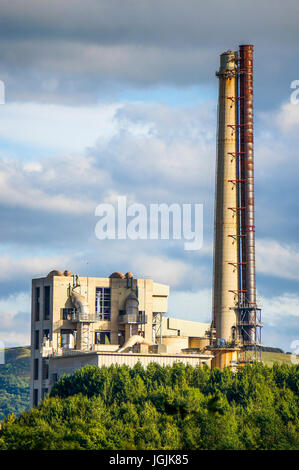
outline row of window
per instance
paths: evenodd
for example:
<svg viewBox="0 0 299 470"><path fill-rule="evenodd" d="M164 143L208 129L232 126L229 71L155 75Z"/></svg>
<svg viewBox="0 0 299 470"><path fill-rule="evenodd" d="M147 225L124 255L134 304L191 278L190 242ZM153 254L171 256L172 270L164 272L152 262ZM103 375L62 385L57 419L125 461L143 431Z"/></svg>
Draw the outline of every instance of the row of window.
<svg viewBox="0 0 299 470"><path fill-rule="evenodd" d="M64 348L72 346L75 347L76 345L76 334L77 334L76 330L66 329L61 329L61 347ZM111 336L109 331L96 331L95 334L95 344L111 344ZM41 345L40 342L40 330L35 330L34 347L35 350L39 350ZM43 337L49 339L49 329L43 329ZM69 338L74 337L71 343ZM38 361L37 366L38 368Z"/></svg>
<svg viewBox="0 0 299 470"><path fill-rule="evenodd" d="M76 347L76 343L77 331L72 329L61 329L61 339L60 344L61 348L74 348ZM110 331L96 331L95 334L95 344L111 344L111 335Z"/></svg>
<svg viewBox="0 0 299 470"><path fill-rule="evenodd" d="M96 291L95 310L97 315L103 320L110 320L111 302L111 289L104 287L97 287ZM35 321L39 321L41 315L43 312L43 320L50 320L50 286L44 286L44 296L43 311L42 313L40 307L41 303L41 288L36 286L35 291ZM75 308L64 308L62 312L63 317L62 318L66 320L71 318L72 314L75 312Z"/></svg>
<svg viewBox="0 0 299 470"><path fill-rule="evenodd" d="M62 308L61 313L61 319L71 321L75 313L76 309L74 308ZM101 320L111 321L111 315L109 310L109 313L98 313L97 311L98 319ZM145 311L139 311L138 314L137 320L142 321L145 315ZM119 315L122 316L126 315L127 311L124 309L118 311Z"/></svg>

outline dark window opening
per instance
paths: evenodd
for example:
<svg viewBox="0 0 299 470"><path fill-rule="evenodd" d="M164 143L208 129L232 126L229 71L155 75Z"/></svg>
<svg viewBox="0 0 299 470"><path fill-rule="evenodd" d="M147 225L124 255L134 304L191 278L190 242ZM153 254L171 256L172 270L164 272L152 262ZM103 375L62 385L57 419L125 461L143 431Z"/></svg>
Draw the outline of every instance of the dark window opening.
<svg viewBox="0 0 299 470"><path fill-rule="evenodd" d="M140 323L144 323L146 319L145 312L146 311L139 311L138 314L138 320Z"/></svg>
<svg viewBox="0 0 299 470"><path fill-rule="evenodd" d="M43 338L47 338L45 339L49 340L49 335L50 337L49 330L50 329L44 329L43 332Z"/></svg>
<svg viewBox="0 0 299 470"><path fill-rule="evenodd" d="M42 366L42 376L43 380L47 380L49 377L49 364L47 359L43 359Z"/></svg>
<svg viewBox="0 0 299 470"><path fill-rule="evenodd" d="M66 349L72 349L75 347L76 341L76 330L68 329L61 329L61 348Z"/></svg>
<svg viewBox="0 0 299 470"><path fill-rule="evenodd" d="M53 373L52 376L52 382L55 383L58 381L58 374L57 373Z"/></svg>
<svg viewBox="0 0 299 470"><path fill-rule="evenodd" d="M119 310L119 315L125 315L126 314L126 310Z"/></svg>
<svg viewBox="0 0 299 470"><path fill-rule="evenodd" d="M76 309L74 308L62 308L62 319L65 320L72 320L74 313L75 315Z"/></svg>
<svg viewBox="0 0 299 470"><path fill-rule="evenodd" d="M111 344L110 333L111 332L101 331L97 331L99 332L95 332L95 344Z"/></svg>
<svg viewBox="0 0 299 470"><path fill-rule="evenodd" d="M121 330L120 330L118 332L118 343L121 347L124 344L125 340L125 331Z"/></svg>
<svg viewBox="0 0 299 470"><path fill-rule="evenodd" d="M35 289L35 321L39 321L40 309L40 289L41 288L37 287Z"/></svg>
<svg viewBox="0 0 299 470"><path fill-rule="evenodd" d="M106 320L110 321L111 311L111 289L109 288L99 287L97 288L96 289L96 304L95 306L96 310L96 314L99 316L100 320Z"/></svg>
<svg viewBox="0 0 299 470"><path fill-rule="evenodd" d="M37 357L35 360L34 358L34 380L38 380L38 376L39 360Z"/></svg>
<svg viewBox="0 0 299 470"><path fill-rule="evenodd" d="M45 286L44 289L44 320L49 320L50 316L50 286Z"/></svg>
<svg viewBox="0 0 299 470"><path fill-rule="evenodd" d="M38 404L38 389L34 389L33 392L33 406L37 406Z"/></svg>
<svg viewBox="0 0 299 470"><path fill-rule="evenodd" d="M234 327L232 327L232 339L233 341L236 340L236 328Z"/></svg>
<svg viewBox="0 0 299 470"><path fill-rule="evenodd" d="M34 346L36 350L39 349L40 344L38 343L40 342L39 335L39 330L36 330L35 333L35 339Z"/></svg>
<svg viewBox="0 0 299 470"><path fill-rule="evenodd" d="M42 391L42 399L44 399L48 393L48 388L43 388Z"/></svg>

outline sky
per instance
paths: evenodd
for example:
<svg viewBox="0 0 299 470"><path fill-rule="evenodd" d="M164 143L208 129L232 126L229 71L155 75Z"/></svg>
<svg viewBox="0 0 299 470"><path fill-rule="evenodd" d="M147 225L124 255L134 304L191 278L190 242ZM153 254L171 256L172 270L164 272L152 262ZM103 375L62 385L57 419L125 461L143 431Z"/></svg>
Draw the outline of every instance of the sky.
<svg viewBox="0 0 299 470"><path fill-rule="evenodd" d="M299 3L295 0L210 1L184 0L0 0L0 78L5 84L5 104L0 105L0 340L7 346L30 344L30 300L31 278L44 276L52 269L70 270L79 275L109 276L114 271L133 272L136 277L146 277L170 285L169 315L210 323L211 317L217 102L218 85L215 72L219 66L219 54L229 49L237 49L239 44L254 44L256 240L257 290L263 318L263 344L291 351L291 342L299 339L299 292L298 191L299 105L291 101L291 82L299 79ZM99 240L95 235L95 208L102 203L113 203L121 196L126 196L129 203L203 204L204 238L200 251L185 251L183 240Z"/></svg>

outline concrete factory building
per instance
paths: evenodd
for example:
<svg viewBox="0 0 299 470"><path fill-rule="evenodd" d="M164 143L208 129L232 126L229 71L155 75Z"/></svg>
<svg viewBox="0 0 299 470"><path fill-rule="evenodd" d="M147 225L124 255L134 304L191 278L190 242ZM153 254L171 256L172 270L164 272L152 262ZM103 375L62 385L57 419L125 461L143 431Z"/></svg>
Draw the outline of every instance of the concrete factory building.
<svg viewBox="0 0 299 470"><path fill-rule="evenodd" d="M162 365L171 365L175 362L188 363L195 366L204 362L210 364L212 356L210 352L203 352L210 341L208 336L211 324L194 322L165 317L168 306L169 287L149 279L135 279L132 274L113 273L109 278L79 277L70 272L52 271L45 278L33 279L32 286L31 345L32 349L31 372L31 405L36 405L50 390L52 385L64 374L68 374L88 364L106 365L117 364L125 364L132 366L138 362L145 366L154 361Z"/></svg>

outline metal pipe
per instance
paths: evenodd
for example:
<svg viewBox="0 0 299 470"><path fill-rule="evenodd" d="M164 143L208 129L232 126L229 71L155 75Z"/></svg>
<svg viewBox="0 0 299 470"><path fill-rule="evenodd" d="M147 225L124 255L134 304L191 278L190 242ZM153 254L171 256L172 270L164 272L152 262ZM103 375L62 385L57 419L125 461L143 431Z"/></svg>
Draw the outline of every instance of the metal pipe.
<svg viewBox="0 0 299 470"><path fill-rule="evenodd" d="M241 215L242 233L241 241L242 247L242 265L242 288L245 292L245 303L252 307L256 305L255 266L255 232L254 209L254 164L253 141L253 45L240 45L239 50L240 95L240 117L239 115L241 169L240 179L244 181L241 199L241 203L244 208Z"/></svg>
<svg viewBox="0 0 299 470"><path fill-rule="evenodd" d="M240 200L243 208L239 220L240 224L241 266L240 264L243 296L241 304L246 307L256 307L255 259L255 233L254 200L254 163L253 140L253 45L241 45L239 48L239 127L240 169L240 178L243 182L240 189ZM250 308L247 312L247 317L248 327L245 329L247 338L251 344L255 343L256 330L255 323L255 310Z"/></svg>

